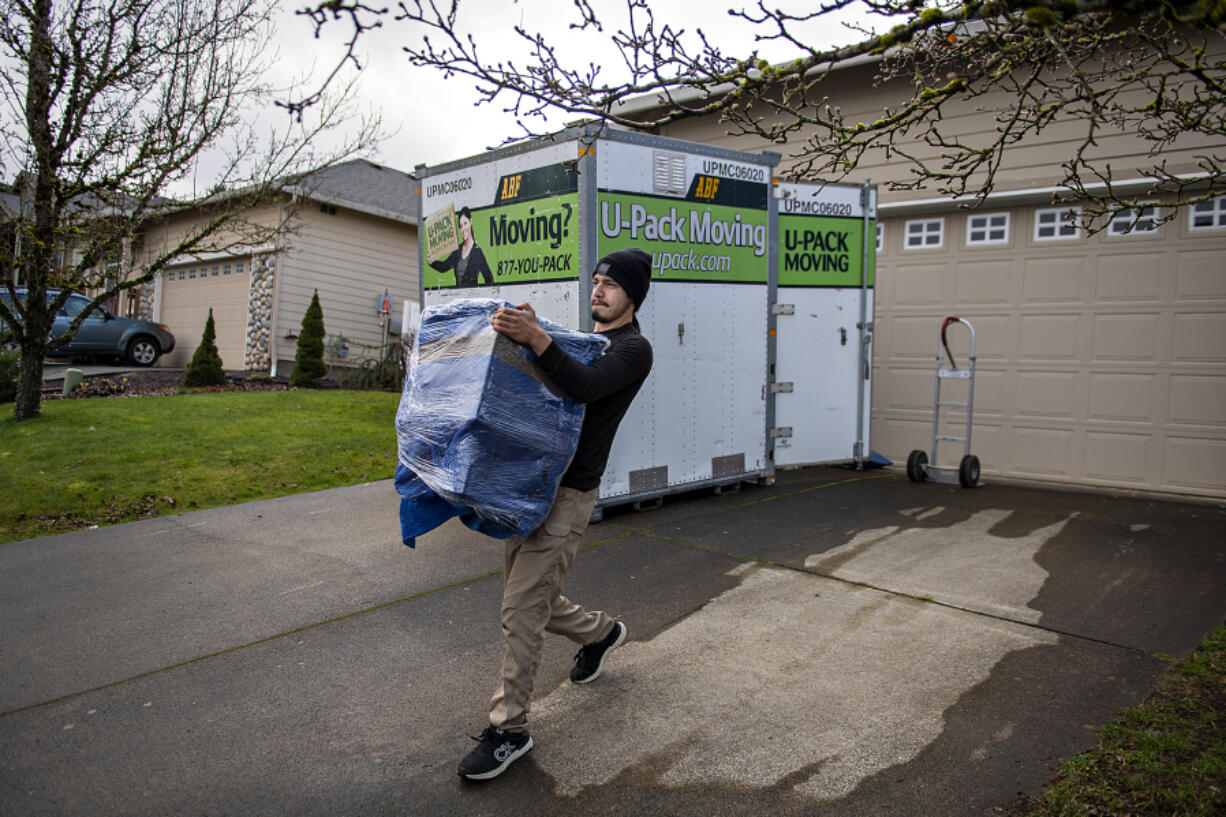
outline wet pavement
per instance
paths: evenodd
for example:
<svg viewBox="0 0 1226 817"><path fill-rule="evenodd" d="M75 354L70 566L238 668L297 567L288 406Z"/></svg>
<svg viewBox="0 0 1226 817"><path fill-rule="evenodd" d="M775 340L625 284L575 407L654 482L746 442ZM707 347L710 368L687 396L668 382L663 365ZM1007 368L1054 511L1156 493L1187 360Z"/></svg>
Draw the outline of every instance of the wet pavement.
<svg viewBox="0 0 1226 817"><path fill-rule="evenodd" d="M539 673L530 729L537 747L494 782L459 781L454 767L482 728L499 661L500 544L451 522L407 549L398 544L397 499L389 481L0 545L0 814L570 815L582 814L982 815L1041 788L1062 760L1095 744L1094 727L1147 697L1170 655L1188 654L1226 615L1226 511L1223 506L994 484L975 489L911 482L896 472L816 468L783 473L775 486L670 497L657 511L612 510L590 529L567 586L567 596L625 620L630 634L596 683L578 688L566 679L576 646L550 635Z"/></svg>

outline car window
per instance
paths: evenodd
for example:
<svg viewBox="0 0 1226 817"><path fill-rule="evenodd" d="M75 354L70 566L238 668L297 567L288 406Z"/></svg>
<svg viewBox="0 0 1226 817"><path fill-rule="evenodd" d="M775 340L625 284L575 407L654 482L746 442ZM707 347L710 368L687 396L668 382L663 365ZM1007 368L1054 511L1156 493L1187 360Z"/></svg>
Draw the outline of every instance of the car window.
<svg viewBox="0 0 1226 817"><path fill-rule="evenodd" d="M73 320L89 305L89 300L81 296L70 296L69 298L61 308L59 314Z"/></svg>

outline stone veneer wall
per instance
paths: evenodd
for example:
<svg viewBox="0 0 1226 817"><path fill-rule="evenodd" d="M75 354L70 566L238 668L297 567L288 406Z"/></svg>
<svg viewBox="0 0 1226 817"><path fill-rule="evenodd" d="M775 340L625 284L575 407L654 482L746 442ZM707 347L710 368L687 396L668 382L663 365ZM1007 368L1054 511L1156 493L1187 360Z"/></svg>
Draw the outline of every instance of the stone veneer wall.
<svg viewBox="0 0 1226 817"><path fill-rule="evenodd" d="M147 321L153 321L155 296L155 282L151 281L142 285L137 295L138 301L138 318Z"/></svg>
<svg viewBox="0 0 1226 817"><path fill-rule="evenodd" d="M268 371L271 365L270 336L275 266L273 257L268 255L252 259L250 267L250 279L244 368L249 371Z"/></svg>

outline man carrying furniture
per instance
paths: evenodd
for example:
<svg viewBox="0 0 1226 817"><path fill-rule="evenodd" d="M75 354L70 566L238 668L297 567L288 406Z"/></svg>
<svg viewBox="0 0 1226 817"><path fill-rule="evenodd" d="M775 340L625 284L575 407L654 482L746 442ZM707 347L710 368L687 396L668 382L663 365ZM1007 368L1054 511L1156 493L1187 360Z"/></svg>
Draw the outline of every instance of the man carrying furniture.
<svg viewBox="0 0 1226 817"><path fill-rule="evenodd" d="M596 331L611 341L606 353L590 365L580 364L560 349L538 323L530 304L498 309L491 319L492 329L533 350L540 366L567 397L587 405L577 449L545 522L526 537L508 539L505 551L504 594L502 606L503 656L500 681L491 700L490 724L478 739L479 743L460 763L458 773L469 780L493 779L534 746L527 730L530 701L545 632L563 635L581 646L569 675L573 683L586 684L600 676L606 655L625 640L626 626L602 611L589 611L562 596L562 589L587 526L617 428L652 367L652 348L640 332L636 317L650 285L651 257L640 249L624 249L602 257L593 274L591 309Z"/></svg>

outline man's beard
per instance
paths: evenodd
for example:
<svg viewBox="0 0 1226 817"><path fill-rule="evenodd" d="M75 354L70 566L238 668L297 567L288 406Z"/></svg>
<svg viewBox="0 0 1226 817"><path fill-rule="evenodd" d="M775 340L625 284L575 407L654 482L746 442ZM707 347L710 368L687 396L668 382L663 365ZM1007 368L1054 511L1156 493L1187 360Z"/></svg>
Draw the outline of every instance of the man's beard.
<svg viewBox="0 0 1226 817"><path fill-rule="evenodd" d="M599 323L612 323L619 319L629 310L630 306L628 305L620 312L612 315L612 307L606 305L601 306L593 306L591 310L591 316L593 321ZM602 316L597 312L598 309L606 310L610 313Z"/></svg>

